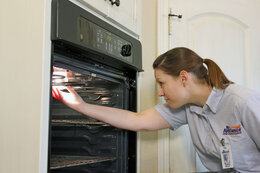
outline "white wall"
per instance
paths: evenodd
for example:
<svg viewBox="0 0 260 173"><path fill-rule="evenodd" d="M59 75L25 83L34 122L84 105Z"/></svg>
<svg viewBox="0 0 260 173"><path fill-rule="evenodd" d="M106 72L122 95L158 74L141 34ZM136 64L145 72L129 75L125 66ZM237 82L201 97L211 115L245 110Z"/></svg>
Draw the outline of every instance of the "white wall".
<svg viewBox="0 0 260 173"><path fill-rule="evenodd" d="M0 28L0 77L1 83L0 88L1 92L0 107L0 173L34 173L38 172L39 166L40 131L41 115L42 72L43 50L44 14L45 1L41 0L25 0L21 1L0 1L0 19L1 23Z"/></svg>
<svg viewBox="0 0 260 173"><path fill-rule="evenodd" d="M142 75L142 79L141 98L140 102L141 104L141 110L144 110L148 108L152 107L157 104L157 94L156 85L154 77L154 72L152 66L153 62L157 55L157 41L156 37L157 29L156 31L157 25L157 0L142 0L142 40L143 62L143 67L144 71ZM158 134L157 130L152 132L143 132L139 133L140 137L140 173L158 173Z"/></svg>

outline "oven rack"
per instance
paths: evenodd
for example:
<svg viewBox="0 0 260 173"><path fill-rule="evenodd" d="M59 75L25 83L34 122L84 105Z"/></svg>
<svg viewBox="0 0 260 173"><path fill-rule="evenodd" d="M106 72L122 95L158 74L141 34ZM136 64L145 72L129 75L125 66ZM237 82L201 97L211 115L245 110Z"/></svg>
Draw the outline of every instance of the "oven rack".
<svg viewBox="0 0 260 173"><path fill-rule="evenodd" d="M90 164L105 162L110 161L115 161L116 159L116 157L101 157L83 156L77 156L59 155L52 155L52 156L50 160L50 169L52 170L66 168L77 166L80 166Z"/></svg>
<svg viewBox="0 0 260 173"><path fill-rule="evenodd" d="M99 125L106 126L110 126L109 124L98 121L90 121L86 119L87 120L82 119L78 120L80 119L75 120L63 119L55 119L51 120L52 123L59 124L64 124L79 125Z"/></svg>

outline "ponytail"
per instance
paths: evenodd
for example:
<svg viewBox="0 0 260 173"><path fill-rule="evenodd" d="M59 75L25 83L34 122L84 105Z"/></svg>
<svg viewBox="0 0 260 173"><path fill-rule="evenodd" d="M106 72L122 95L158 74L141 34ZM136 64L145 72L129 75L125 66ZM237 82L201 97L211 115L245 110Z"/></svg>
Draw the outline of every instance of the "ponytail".
<svg viewBox="0 0 260 173"><path fill-rule="evenodd" d="M206 79L207 83L213 87L214 86L219 89L224 89L231 84L233 84L233 82L228 79L218 65L213 61L209 59L204 59L203 62L204 63L207 65L208 69L208 74Z"/></svg>
<svg viewBox="0 0 260 173"><path fill-rule="evenodd" d="M163 54L156 58L156 59L153 64L153 68L156 69L160 69L164 71L164 72L168 74L176 77L179 76L180 72L183 70L193 73L197 78L200 81L218 89L223 89L230 85L228 84L233 84L233 82L227 79L227 78L223 72L217 64L213 61L209 59L203 59L193 51L187 48L183 47L178 47L173 49L172 49ZM202 64L206 64L207 68Z"/></svg>

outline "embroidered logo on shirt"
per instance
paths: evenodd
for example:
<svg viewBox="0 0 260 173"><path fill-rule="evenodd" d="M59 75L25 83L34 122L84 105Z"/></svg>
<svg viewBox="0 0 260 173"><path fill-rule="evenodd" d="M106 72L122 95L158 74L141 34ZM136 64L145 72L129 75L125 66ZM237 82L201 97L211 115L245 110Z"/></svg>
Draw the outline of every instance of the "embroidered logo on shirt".
<svg viewBox="0 0 260 173"><path fill-rule="evenodd" d="M226 126L226 127L223 132L223 135L232 135L241 134L241 124L240 124L236 126Z"/></svg>

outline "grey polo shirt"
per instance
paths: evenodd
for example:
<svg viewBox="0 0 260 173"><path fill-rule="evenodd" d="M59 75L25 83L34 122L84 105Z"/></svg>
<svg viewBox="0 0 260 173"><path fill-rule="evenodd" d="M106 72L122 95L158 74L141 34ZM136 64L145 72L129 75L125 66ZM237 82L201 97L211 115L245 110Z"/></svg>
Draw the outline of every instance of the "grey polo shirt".
<svg viewBox="0 0 260 173"><path fill-rule="evenodd" d="M192 141L201 160L205 167L212 171L217 171L222 170L220 155L220 149L221 145L220 141L223 137L226 142L230 144L232 152L234 167L234 169L240 172L260 172L260 94L254 91L235 84L232 84L223 90L213 89L205 105L202 107L190 104L185 105L177 109L171 109L167 103L156 105L155 108L167 121L172 127L172 131L183 125L188 124L190 130Z"/></svg>

